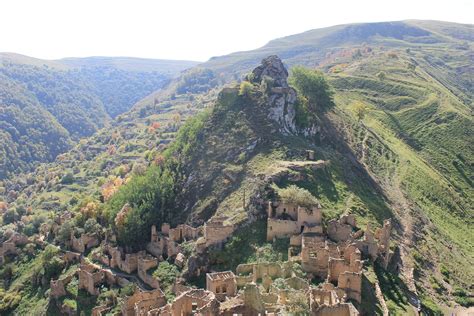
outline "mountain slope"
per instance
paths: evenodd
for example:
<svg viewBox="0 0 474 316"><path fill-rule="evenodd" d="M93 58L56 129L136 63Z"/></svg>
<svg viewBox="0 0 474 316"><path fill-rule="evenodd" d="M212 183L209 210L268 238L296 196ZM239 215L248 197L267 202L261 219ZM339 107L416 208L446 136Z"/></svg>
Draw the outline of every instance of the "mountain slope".
<svg viewBox="0 0 474 316"><path fill-rule="evenodd" d="M56 61L46 61L19 55L2 53L0 57L0 88L2 92L0 99L2 114L1 127L3 148L1 152L0 179L16 171L26 171L38 161L50 161L70 147L71 143L81 137L89 136L109 122L110 119L128 110L134 103L162 86L181 70L195 64L195 62L177 61L150 60L127 58L98 58L68 59ZM57 136L48 138L42 136L50 133ZM42 109L33 110L33 105Z"/></svg>

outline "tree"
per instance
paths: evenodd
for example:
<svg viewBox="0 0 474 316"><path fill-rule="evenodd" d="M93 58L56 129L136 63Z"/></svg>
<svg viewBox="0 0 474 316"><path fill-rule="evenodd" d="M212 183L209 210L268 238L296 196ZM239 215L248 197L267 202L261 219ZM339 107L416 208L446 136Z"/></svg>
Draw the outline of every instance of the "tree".
<svg viewBox="0 0 474 316"><path fill-rule="evenodd" d="M366 105L359 101L357 101L352 105L352 109L359 122L363 120L365 116L368 111L368 107Z"/></svg>
<svg viewBox="0 0 474 316"><path fill-rule="evenodd" d="M4 225L13 223L18 218L18 214L16 213L16 209L12 209L14 208L10 209L3 214L3 223Z"/></svg>
<svg viewBox="0 0 474 316"><path fill-rule="evenodd" d="M74 176L72 172L68 172L67 174L62 177L61 182L63 184L72 184L74 181Z"/></svg>
<svg viewBox="0 0 474 316"><path fill-rule="evenodd" d="M334 105L333 98L334 92L322 72L310 69L300 66L296 66L291 70L290 84L301 94L308 100L309 111L313 111L325 109L332 107Z"/></svg>

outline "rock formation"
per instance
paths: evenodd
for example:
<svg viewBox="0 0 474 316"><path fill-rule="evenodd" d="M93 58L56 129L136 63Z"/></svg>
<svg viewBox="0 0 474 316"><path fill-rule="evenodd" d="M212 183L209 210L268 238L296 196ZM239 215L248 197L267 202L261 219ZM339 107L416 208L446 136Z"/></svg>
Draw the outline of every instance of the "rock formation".
<svg viewBox="0 0 474 316"><path fill-rule="evenodd" d="M292 134L296 132L295 119L295 104L297 99L297 95L295 90L289 86L287 81L288 77L288 72L278 56L272 55L262 60L261 65L255 68L249 78L251 82L258 84L264 87L267 100L267 105L269 109L268 117L278 123L281 132L285 134Z"/></svg>

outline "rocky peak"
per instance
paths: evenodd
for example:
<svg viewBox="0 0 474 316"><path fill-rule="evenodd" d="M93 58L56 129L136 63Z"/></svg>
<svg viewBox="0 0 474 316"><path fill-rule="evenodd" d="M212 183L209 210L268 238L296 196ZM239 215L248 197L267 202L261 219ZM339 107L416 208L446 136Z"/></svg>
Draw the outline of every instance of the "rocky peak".
<svg viewBox="0 0 474 316"><path fill-rule="evenodd" d="M255 68L249 78L254 83L265 87L266 105L268 108L268 117L278 123L280 132L287 134L292 134L296 133L295 118L295 104L297 99L297 95L295 90L289 86L287 81L288 77L288 72L281 60L278 56L273 55L263 59L260 66Z"/></svg>
<svg viewBox="0 0 474 316"><path fill-rule="evenodd" d="M256 67L252 72L252 82L260 84L267 76L273 80L273 87L282 87L287 88L288 86L287 80L288 76L288 72L284 65L279 57L275 55L271 55L263 59L260 66Z"/></svg>

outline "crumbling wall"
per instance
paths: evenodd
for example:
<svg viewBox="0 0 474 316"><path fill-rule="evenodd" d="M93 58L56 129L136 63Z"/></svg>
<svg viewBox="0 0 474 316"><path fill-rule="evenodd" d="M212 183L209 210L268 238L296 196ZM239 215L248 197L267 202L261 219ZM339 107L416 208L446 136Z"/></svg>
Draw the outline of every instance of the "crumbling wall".
<svg viewBox="0 0 474 316"><path fill-rule="evenodd" d="M336 242L340 242L348 240L350 238L352 231L352 226L349 225L341 222L340 220L332 220L328 222L327 230L327 234L330 239Z"/></svg>
<svg viewBox="0 0 474 316"><path fill-rule="evenodd" d="M50 280L50 297L53 298L58 298L66 295L66 286L72 279L75 275L76 274L72 274L64 278L56 280Z"/></svg>
<svg viewBox="0 0 474 316"><path fill-rule="evenodd" d="M195 240L200 236L201 232L201 228L195 228L185 224L180 224L175 228L169 229L169 233L168 234L170 239L176 242L180 242L186 240Z"/></svg>
<svg viewBox="0 0 474 316"><path fill-rule="evenodd" d="M96 235L83 234L78 238L75 237L74 232L71 232L71 236L70 240L71 244L71 248L75 251L80 253L84 253L86 250L96 246L99 245L99 240Z"/></svg>
<svg viewBox="0 0 474 316"><path fill-rule="evenodd" d="M240 279L240 275L248 276L252 276L253 283L254 282L265 277L276 278L287 278L291 277L293 271L292 262L281 262L283 263L275 262L270 263L266 262L246 264L241 264L237 266L236 271Z"/></svg>
<svg viewBox="0 0 474 316"><path fill-rule="evenodd" d="M296 221L288 220L281 220L272 218L268 218L267 223L267 241L271 241L274 238L289 237L296 234L300 233L301 229Z"/></svg>
<svg viewBox="0 0 474 316"><path fill-rule="evenodd" d="M210 316L219 315L219 303L215 296L212 292L201 289L193 289L184 293L183 293L175 299L171 305L171 314L174 315L194 315L194 314Z"/></svg>
<svg viewBox="0 0 474 316"><path fill-rule="evenodd" d="M79 280L79 289L83 289L87 291L90 295L98 295L99 291L97 285L104 281L104 271L98 266L93 264L81 263L80 269L78 270Z"/></svg>
<svg viewBox="0 0 474 316"><path fill-rule="evenodd" d="M166 300L164 294L160 289L156 289L152 291L144 291L137 289L133 295L126 298L122 306L122 315L127 316L145 316L150 311L161 307L166 305Z"/></svg>
<svg viewBox="0 0 474 316"><path fill-rule="evenodd" d="M291 220L296 221L297 221L298 217L298 207L296 204L280 202L274 202L275 205L273 209L274 210L271 217L278 217L287 216L291 217Z"/></svg>
<svg viewBox="0 0 474 316"><path fill-rule="evenodd" d="M301 256L301 261L302 267L305 272L312 273L321 278L326 278L328 271L328 264L330 252L325 242L320 241L316 241L313 239L303 237L302 246Z"/></svg>
<svg viewBox="0 0 474 316"><path fill-rule="evenodd" d="M297 219L298 225L302 226L303 225L314 225L318 226L321 225L322 221L322 214L321 209L320 209L316 207L308 208L302 207L298 207L298 212Z"/></svg>
<svg viewBox="0 0 474 316"><path fill-rule="evenodd" d="M138 274L139 278L145 283L152 287L152 288L156 289L160 288L160 284L158 279L147 273L147 270L154 268L158 266L158 261L156 258L149 256L146 257L138 259L138 267L137 265Z"/></svg>
<svg viewBox="0 0 474 316"><path fill-rule="evenodd" d="M204 225L204 235L206 242L206 246L216 245L217 244L221 244L227 240L232 234L234 230L233 225L226 225L224 222L228 219L225 217L214 217Z"/></svg>
<svg viewBox="0 0 474 316"><path fill-rule="evenodd" d="M339 304L329 306L325 305L320 306L320 307L313 311L312 315L317 316L357 316L360 314L359 313L355 307L350 303L337 303Z"/></svg>
<svg viewBox="0 0 474 316"><path fill-rule="evenodd" d="M353 299L360 303L361 301L361 292L362 274L354 272L347 271L340 274L338 278L338 287L346 292L348 298Z"/></svg>

